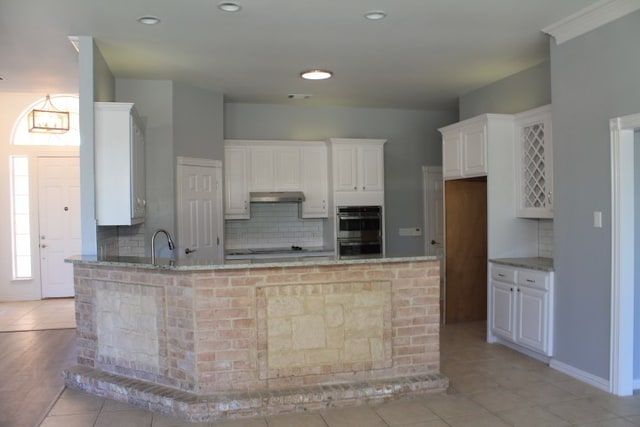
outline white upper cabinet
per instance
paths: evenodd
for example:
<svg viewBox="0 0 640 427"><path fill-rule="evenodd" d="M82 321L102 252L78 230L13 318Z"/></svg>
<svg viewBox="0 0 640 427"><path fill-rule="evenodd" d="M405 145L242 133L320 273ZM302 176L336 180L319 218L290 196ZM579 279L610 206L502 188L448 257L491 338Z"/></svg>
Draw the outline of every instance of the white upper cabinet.
<svg viewBox="0 0 640 427"><path fill-rule="evenodd" d="M249 206L248 171L249 173L249 152L248 147L241 146L237 147L231 147L227 146L225 149L224 175L225 179L225 205L224 209L225 215L225 219L248 219L250 215Z"/></svg>
<svg viewBox="0 0 640 427"><path fill-rule="evenodd" d="M527 218L553 218L553 170L551 116L551 106L545 106L521 113L515 116L516 130L516 151L517 209L517 216Z"/></svg>
<svg viewBox="0 0 640 427"><path fill-rule="evenodd" d="M299 147L272 145L266 145L262 146L249 146L250 160L249 172L250 178L249 191L297 191L301 189L301 152Z"/></svg>
<svg viewBox="0 0 640 427"><path fill-rule="evenodd" d="M130 225L143 223L146 211L145 186L145 137L133 103L96 102L94 106L95 114L94 133L95 145L96 220L98 225Z"/></svg>
<svg viewBox="0 0 640 427"><path fill-rule="evenodd" d="M302 190L305 196L305 200L302 204L302 218L324 218L328 217L328 183L327 174L328 168L326 144L322 143L302 147Z"/></svg>
<svg viewBox="0 0 640 427"><path fill-rule="evenodd" d="M386 140L374 139L355 139L331 138L332 151L333 187L337 204L371 204L382 205L384 196L384 155L383 146ZM361 193L372 193L368 196Z"/></svg>
<svg viewBox="0 0 640 427"><path fill-rule="evenodd" d="M301 212L303 218L322 218L328 216L328 207L327 152L326 143L322 141L291 141L255 140L226 140L225 145L225 219L248 219L250 215L249 192L292 191L303 191L305 197Z"/></svg>
<svg viewBox="0 0 640 427"><path fill-rule="evenodd" d="M489 122L492 117L484 115L479 118L465 121L440 129L443 135L443 175L444 179L455 179L479 176L486 176L488 171L487 158L487 138Z"/></svg>

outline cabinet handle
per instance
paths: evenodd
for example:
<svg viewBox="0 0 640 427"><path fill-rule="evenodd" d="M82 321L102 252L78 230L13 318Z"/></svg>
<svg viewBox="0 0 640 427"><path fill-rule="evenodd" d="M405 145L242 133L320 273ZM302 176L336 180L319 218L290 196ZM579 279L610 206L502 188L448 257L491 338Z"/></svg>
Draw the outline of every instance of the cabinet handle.
<svg viewBox="0 0 640 427"><path fill-rule="evenodd" d="M510 290L512 293L514 289L513 288L512 286L510 289Z"/></svg>
<svg viewBox="0 0 640 427"><path fill-rule="evenodd" d="M501 273L499 273L498 276L501 277L505 277L505 275Z"/></svg>
<svg viewBox="0 0 640 427"><path fill-rule="evenodd" d="M363 185L362 190L365 190L367 188L364 186Z"/></svg>
<svg viewBox="0 0 640 427"><path fill-rule="evenodd" d="M354 190L357 190L357 186L354 186Z"/></svg>
<svg viewBox="0 0 640 427"><path fill-rule="evenodd" d="M536 281L531 279L527 279L525 280L529 283L535 283Z"/></svg>
<svg viewBox="0 0 640 427"><path fill-rule="evenodd" d="M547 196L548 200L548 204L551 205L552 203L552 193L553 192L549 191Z"/></svg>
<svg viewBox="0 0 640 427"><path fill-rule="evenodd" d="M519 287L517 290L517 292L520 292L521 291Z"/></svg>

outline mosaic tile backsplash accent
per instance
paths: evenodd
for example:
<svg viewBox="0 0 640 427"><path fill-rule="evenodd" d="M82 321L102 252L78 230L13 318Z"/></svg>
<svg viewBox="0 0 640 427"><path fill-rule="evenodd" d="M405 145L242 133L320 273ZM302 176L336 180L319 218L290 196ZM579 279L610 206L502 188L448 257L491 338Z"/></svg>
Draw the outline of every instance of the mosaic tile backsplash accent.
<svg viewBox="0 0 640 427"><path fill-rule="evenodd" d="M306 247L323 245L324 219L301 219L299 213L300 205L296 203L252 203L251 208L251 218L247 220L225 220L225 245L227 249L284 247L294 245Z"/></svg>

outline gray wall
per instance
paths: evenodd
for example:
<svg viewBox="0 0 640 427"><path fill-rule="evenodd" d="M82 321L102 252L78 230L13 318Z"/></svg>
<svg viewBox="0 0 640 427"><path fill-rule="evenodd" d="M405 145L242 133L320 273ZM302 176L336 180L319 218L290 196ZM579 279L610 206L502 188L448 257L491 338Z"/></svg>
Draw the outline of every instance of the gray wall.
<svg viewBox="0 0 640 427"><path fill-rule="evenodd" d="M546 61L538 65L479 89L461 96L459 100L459 110L460 120L462 120L486 113L513 114L551 103L550 67L550 63Z"/></svg>
<svg viewBox="0 0 640 427"><path fill-rule="evenodd" d="M556 298L555 359L603 379L609 379L611 255L611 198L609 124L611 118L640 112L640 96L637 88L640 74L640 12L636 12L558 46L551 42L551 75L553 106L554 173L555 183L554 253L556 269ZM603 228L592 227L593 211L603 211Z"/></svg>
<svg viewBox="0 0 640 427"><path fill-rule="evenodd" d="M325 140L331 137L360 138L379 138L388 140L385 146L385 202L386 208L387 254L392 257L424 254L424 237L400 237L397 230L402 227L423 227L422 165L441 165L441 137L436 128L459 121L456 112L334 107L317 107L292 105L240 104L226 104L224 126L226 139L280 139Z"/></svg>
<svg viewBox="0 0 640 427"><path fill-rule="evenodd" d="M640 379L640 130L636 130L634 137L634 214L635 240L634 244L635 264L635 274L634 281L635 285L634 302L634 309L635 313L634 322L634 379Z"/></svg>
<svg viewBox="0 0 640 427"><path fill-rule="evenodd" d="M93 132L94 126L94 101L114 101L114 78L99 50L95 44L92 37L82 36L79 39L80 48L79 59L79 86L80 136L81 140L80 153L81 175L80 179L81 191L81 207L82 253L86 255L97 255L97 243L95 213L94 149L94 136Z"/></svg>
<svg viewBox="0 0 640 427"><path fill-rule="evenodd" d="M179 156L223 160L224 155L223 118L223 94L198 89L181 83L174 82L173 89L173 107L174 155Z"/></svg>
<svg viewBox="0 0 640 427"><path fill-rule="evenodd" d="M121 102L133 102L143 122L145 130L145 169L147 212L145 222L145 242L150 242L152 233L159 228L164 228L175 236L175 185L174 172L175 168L173 131L173 82L166 80L150 80L116 79L116 101ZM150 254L149 248L145 247L146 251Z"/></svg>

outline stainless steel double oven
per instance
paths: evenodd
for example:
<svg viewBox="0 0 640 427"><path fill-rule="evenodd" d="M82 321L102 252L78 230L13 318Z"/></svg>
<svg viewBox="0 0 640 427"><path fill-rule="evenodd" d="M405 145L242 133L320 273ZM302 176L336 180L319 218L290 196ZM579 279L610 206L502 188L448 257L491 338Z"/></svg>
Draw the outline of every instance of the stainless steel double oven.
<svg viewBox="0 0 640 427"><path fill-rule="evenodd" d="M337 206L337 251L340 259L373 258L382 257L383 251L382 223L383 219L381 206Z"/></svg>

